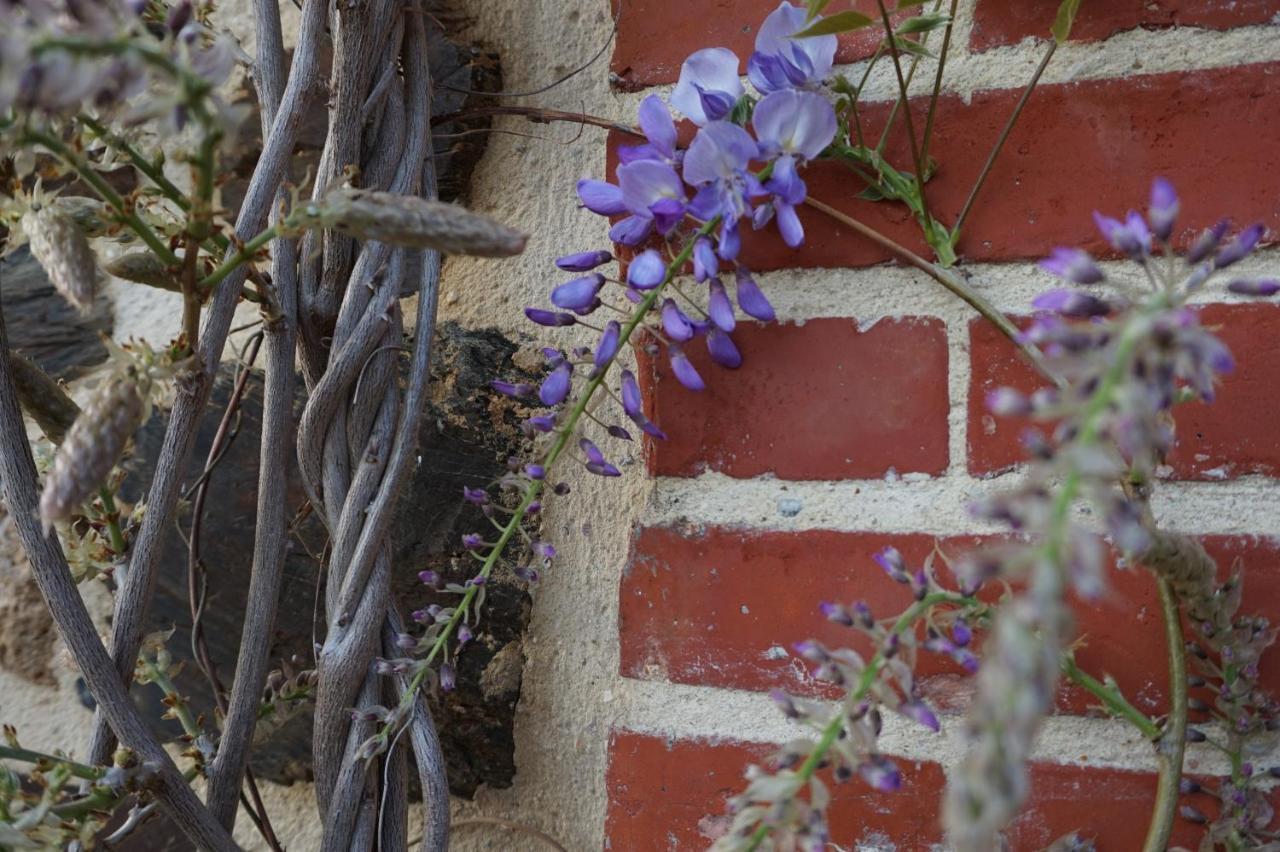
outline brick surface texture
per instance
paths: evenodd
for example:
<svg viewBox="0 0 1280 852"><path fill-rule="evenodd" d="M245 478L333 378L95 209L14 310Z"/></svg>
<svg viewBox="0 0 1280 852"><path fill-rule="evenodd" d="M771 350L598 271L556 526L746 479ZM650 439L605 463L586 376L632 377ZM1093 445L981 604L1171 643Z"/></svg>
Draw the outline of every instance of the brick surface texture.
<svg viewBox="0 0 1280 852"><path fill-rule="evenodd" d="M990 323L970 313L890 308L870 320L828 309L767 326L743 321L734 335L745 364L731 373L713 365L699 344L688 353L709 387L697 395L678 386L658 345L638 357L647 413L672 437L645 443L645 471L657 484L713 502L749 481L812 489L837 482L852 501L880 495L925 483L959 503L1017 475L1024 429L1053 427L986 413L985 394L1005 384L1029 392L1044 383ZM1223 215L1268 226L1264 246L1276 243L1280 228L1280 65L1272 53L1249 64L1149 73L1139 64L1120 77L1096 79L1085 69L1074 82L1044 84L1033 94L965 229L958 252L976 277L1002 263L1042 290L1054 283L1027 263L1059 245L1080 246L1105 259L1116 257L1095 232L1091 210L1117 214L1145 204L1152 176L1164 175L1180 189L1183 205L1174 243L1184 245ZM823 620L818 602L864 600L884 619L909 605L909 591L886 576L871 557L888 545L914 563L997 542L975 524L936 536L930 528L817 529L777 515L709 525L692 500L656 521L643 514L634 529L618 592L619 674L636 688L699 689L707 704L731 715L740 696L779 688L800 696L835 698L841 692L813 679L790 649L805 638L871 653L859 634ZM1176 409L1177 442L1156 486L1204 498L1205 489L1273 488L1280 471L1280 304L1226 299L1220 282L1198 309L1238 362L1211 405L1189 404ZM776 746L691 732L665 717L645 726L617 725L610 738L605 848L613 850L705 849L728 825L725 800L742 789L745 767L765 760ZM1157 781L1150 772L1112 768L1114 743L1083 738L1033 766L1031 799L1008 833L1009 849L1038 851L1073 829L1094 838L1103 852L1141 849ZM1155 717L1168 710L1165 647L1154 580L1142 567L1111 565L1101 598L1072 601L1078 663L1089 672L1111 675L1136 706ZM627 91L675 82L682 59L698 47L730 46L745 64L759 23L776 2L636 0L623 8L612 64L616 84ZM1135 39L1226 39L1226 31L1252 27L1280 40L1280 0L1084 2L1072 41L1103 45L1065 50L1125 51ZM938 811L949 765L939 751L938 762L901 759L905 789L894 797L875 795L860 781L833 787L832 840L840 848L930 849L943 840ZM983 83L940 98L931 153L940 166L927 187L929 203L943 221L954 221L995 139L1021 94L1021 78L996 87ZM787 269L831 269L832 304L875 272L839 272L886 263L890 255L814 209L800 210L808 240L801 250L787 249L772 227L745 240L742 261L785 289ZM1014 53L1034 66L1059 0L977 0L963 45L970 65ZM1245 609L1280 618L1280 539L1215 518L1204 544L1221 566L1246 568ZM810 193L927 256L917 225L899 205L861 201L848 169L816 162L803 173ZM918 669L922 696L953 721L971 701L972 681L954 662L923 653ZM1055 698L1056 724L1100 713L1088 693L1063 685ZM875 50L875 35L842 36L837 62L854 62ZM1280 692L1280 652L1261 665L1262 685ZM860 113L868 134L879 133L888 105L872 104ZM1197 848L1199 827L1180 819L1172 845ZM886 152L899 165L908 160L900 124ZM606 142L610 174L626 136L615 131ZM912 107L920 122L928 103L921 97Z"/></svg>

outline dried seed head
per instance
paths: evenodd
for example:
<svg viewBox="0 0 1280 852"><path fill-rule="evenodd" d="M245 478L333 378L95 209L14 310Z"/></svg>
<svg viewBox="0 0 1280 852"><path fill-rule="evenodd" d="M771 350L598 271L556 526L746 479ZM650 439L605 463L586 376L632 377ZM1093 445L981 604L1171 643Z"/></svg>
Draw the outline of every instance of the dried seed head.
<svg viewBox="0 0 1280 852"><path fill-rule="evenodd" d="M159 257L149 250L137 250L120 255L108 261L104 266L104 270L111 276L172 292L181 292L181 285L178 279Z"/></svg>
<svg viewBox="0 0 1280 852"><path fill-rule="evenodd" d="M41 518L47 530L54 522L65 520L77 510L107 478L132 435L141 424L146 407L136 379L126 375L114 379L99 389L75 421L59 449L46 481L40 504Z"/></svg>
<svg viewBox="0 0 1280 852"><path fill-rule="evenodd" d="M319 205L306 212L310 223L344 232L361 239L372 240L403 247L435 249L448 254L500 257L517 255L524 250L527 235L457 205L387 192L366 191L345 187L330 192Z"/></svg>
<svg viewBox="0 0 1280 852"><path fill-rule="evenodd" d="M87 238L66 208L55 204L43 204L32 208L22 217L21 226L29 241L31 253L44 269L53 285L64 298L83 311L93 304L97 275L96 260Z"/></svg>

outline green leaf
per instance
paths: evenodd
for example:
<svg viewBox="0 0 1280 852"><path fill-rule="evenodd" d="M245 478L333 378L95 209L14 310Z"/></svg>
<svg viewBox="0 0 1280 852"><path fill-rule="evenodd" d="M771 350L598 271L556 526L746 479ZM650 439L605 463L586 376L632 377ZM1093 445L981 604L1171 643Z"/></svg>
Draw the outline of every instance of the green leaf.
<svg viewBox="0 0 1280 852"><path fill-rule="evenodd" d="M834 34L856 30L866 27L873 23L872 19L865 15L852 11L846 11L831 16L817 22L792 36L794 38L800 38Z"/></svg>
<svg viewBox="0 0 1280 852"><path fill-rule="evenodd" d="M1068 39L1082 0L1062 0L1050 31L1060 45Z"/></svg>
<svg viewBox="0 0 1280 852"><path fill-rule="evenodd" d="M912 7L922 5L927 1L925 0L900 0L897 7L898 10Z"/></svg>
<svg viewBox="0 0 1280 852"><path fill-rule="evenodd" d="M897 34L902 35L932 31L948 24L951 18L947 15L939 13L913 17L906 20L896 28Z"/></svg>
<svg viewBox="0 0 1280 852"><path fill-rule="evenodd" d="M886 196L882 190L878 187L870 184L855 196L860 199L876 202L885 200Z"/></svg>
<svg viewBox="0 0 1280 852"><path fill-rule="evenodd" d="M921 44L913 40L905 38L894 37L894 44L899 52L924 57L931 58L935 55Z"/></svg>
<svg viewBox="0 0 1280 852"><path fill-rule="evenodd" d="M822 13L825 8L829 5L830 0L806 0L807 12L806 21L810 21Z"/></svg>

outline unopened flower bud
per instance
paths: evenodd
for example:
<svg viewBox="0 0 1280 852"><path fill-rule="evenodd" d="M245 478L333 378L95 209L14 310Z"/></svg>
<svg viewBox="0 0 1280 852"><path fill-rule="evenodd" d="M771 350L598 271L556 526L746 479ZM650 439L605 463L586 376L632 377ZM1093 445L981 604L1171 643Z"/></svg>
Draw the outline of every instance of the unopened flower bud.
<svg viewBox="0 0 1280 852"><path fill-rule="evenodd" d="M67 519L104 483L128 442L141 423L146 406L134 380L121 377L108 382L98 390L76 419L59 449L46 481L40 504L40 514L46 530L55 522Z"/></svg>
<svg viewBox="0 0 1280 852"><path fill-rule="evenodd" d="M344 232L358 238L409 248L436 249L447 254L501 257L517 255L524 251L527 235L457 205L412 196L343 187L328 193L321 204L312 208L314 224Z"/></svg>
<svg viewBox="0 0 1280 852"><path fill-rule="evenodd" d="M96 258L85 235L68 212L56 204L42 204L31 209L22 217L21 226L29 241L31 254L45 271L56 290L68 301L82 311L92 306L96 289L97 269Z"/></svg>

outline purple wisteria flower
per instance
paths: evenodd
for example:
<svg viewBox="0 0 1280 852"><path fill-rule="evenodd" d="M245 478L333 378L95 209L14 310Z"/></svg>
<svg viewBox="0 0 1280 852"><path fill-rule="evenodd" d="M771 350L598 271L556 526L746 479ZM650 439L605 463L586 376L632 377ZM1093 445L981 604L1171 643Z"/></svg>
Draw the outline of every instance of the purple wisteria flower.
<svg viewBox="0 0 1280 852"><path fill-rule="evenodd" d="M655 160L672 165L677 164L677 135L675 125L667 105L656 95L650 95L643 100L638 111L638 123L647 140L646 144L634 146L629 145L619 146L617 152L620 162L624 164L640 160Z"/></svg>
<svg viewBox="0 0 1280 852"><path fill-rule="evenodd" d="M784 1L765 19L756 37L755 50L748 61L748 77L755 88L765 94L787 88L817 88L830 77L838 41L834 34L794 39L793 35L824 19L820 15L811 21L806 20L806 11Z"/></svg>
<svg viewBox="0 0 1280 852"><path fill-rule="evenodd" d="M798 247L803 241L804 233L794 208L806 198L807 188L797 171L798 165L819 156L834 138L837 128L834 110L825 98L818 94L787 89L770 93L756 107L752 117L761 155L773 161L773 172L765 183L765 188L772 195L780 232L788 247Z"/></svg>
<svg viewBox="0 0 1280 852"><path fill-rule="evenodd" d="M697 125L703 126L710 122L725 119L730 115L734 106L744 93L738 70L739 60L736 54L725 48L707 48L696 52L687 58L682 65L679 80L671 96L671 104Z"/></svg>
<svg viewBox="0 0 1280 852"><path fill-rule="evenodd" d="M723 217L719 254L726 259L736 258L736 227L738 220L750 212L749 198L764 195L764 189L749 169L749 162L758 156L757 143L746 130L727 121L711 122L699 132L685 154L683 172L685 181L699 189L689 207L689 212L698 219L709 221L717 216ZM726 237L726 231L733 231L735 235ZM726 245L733 247L726 252Z"/></svg>
<svg viewBox="0 0 1280 852"><path fill-rule="evenodd" d="M671 166L659 161L642 159L621 165L617 168L618 185L624 210L630 214L611 228L609 237L616 242L631 246L640 245L655 229L663 236L669 235L685 214L687 198L681 178Z"/></svg>

